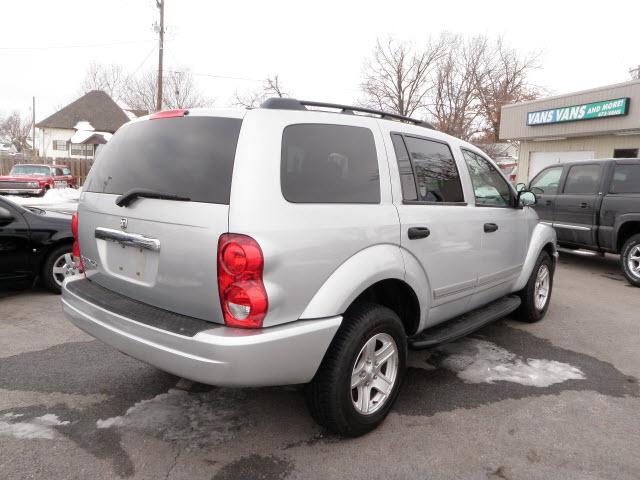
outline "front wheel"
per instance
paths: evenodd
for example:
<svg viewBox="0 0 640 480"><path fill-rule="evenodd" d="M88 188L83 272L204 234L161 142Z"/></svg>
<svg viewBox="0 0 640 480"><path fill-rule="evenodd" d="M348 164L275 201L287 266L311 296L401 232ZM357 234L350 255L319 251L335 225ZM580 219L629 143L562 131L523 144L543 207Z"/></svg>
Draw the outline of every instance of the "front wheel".
<svg viewBox="0 0 640 480"><path fill-rule="evenodd" d="M621 251L620 258L621 268L628 282L633 286L640 287L640 233L632 236L625 242Z"/></svg>
<svg viewBox="0 0 640 480"><path fill-rule="evenodd" d="M546 251L542 251L539 256L525 288L519 292L522 302L516 313L516 318L521 321L531 323L539 321L545 316L549 306L553 286L554 264L550 256Z"/></svg>
<svg viewBox="0 0 640 480"><path fill-rule="evenodd" d="M329 430L344 436L355 437L371 431L382 422L390 410L398 394L405 370L407 353L407 341L402 322L392 310L377 304L366 303L357 306L346 313L342 324L331 344L315 377L306 387L305 393L308 406L312 415L317 422Z"/></svg>

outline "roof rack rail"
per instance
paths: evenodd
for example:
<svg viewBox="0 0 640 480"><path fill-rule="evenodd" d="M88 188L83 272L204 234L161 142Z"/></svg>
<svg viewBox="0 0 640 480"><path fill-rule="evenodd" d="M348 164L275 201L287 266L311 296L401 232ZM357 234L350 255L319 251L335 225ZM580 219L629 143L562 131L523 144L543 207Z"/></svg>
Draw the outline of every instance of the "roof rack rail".
<svg viewBox="0 0 640 480"><path fill-rule="evenodd" d="M286 98L276 97L274 98L269 98L260 105L260 108L269 109L294 110L308 110L307 107L329 108L339 110L338 113L351 114L358 112L375 115L382 119L386 119L395 120L431 129L435 129L430 123L409 117L368 108L329 103L310 101L299 100L291 98Z"/></svg>

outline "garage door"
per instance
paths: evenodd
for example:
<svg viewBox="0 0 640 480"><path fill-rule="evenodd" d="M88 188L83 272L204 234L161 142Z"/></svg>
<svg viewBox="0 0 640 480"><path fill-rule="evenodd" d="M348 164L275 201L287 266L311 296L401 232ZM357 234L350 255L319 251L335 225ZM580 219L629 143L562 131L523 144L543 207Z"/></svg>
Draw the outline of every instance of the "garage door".
<svg viewBox="0 0 640 480"><path fill-rule="evenodd" d="M531 152L529 165L528 180L532 179L538 172L547 167L554 164L567 162L576 162L590 160L595 158L595 151L564 151L562 152Z"/></svg>

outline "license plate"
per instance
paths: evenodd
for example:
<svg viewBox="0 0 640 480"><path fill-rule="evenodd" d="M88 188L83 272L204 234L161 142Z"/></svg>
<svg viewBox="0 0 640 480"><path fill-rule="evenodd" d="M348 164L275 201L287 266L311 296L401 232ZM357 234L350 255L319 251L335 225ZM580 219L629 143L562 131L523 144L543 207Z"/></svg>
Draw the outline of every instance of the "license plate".
<svg viewBox="0 0 640 480"><path fill-rule="evenodd" d="M58 188L63 188L67 186L67 182L63 181L55 181L54 184L55 187Z"/></svg>

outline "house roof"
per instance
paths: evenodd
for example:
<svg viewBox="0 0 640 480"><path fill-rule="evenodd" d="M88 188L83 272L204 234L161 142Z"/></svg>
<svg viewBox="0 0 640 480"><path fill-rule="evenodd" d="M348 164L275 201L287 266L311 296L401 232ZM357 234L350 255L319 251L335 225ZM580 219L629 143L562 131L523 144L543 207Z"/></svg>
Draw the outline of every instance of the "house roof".
<svg viewBox="0 0 640 480"><path fill-rule="evenodd" d="M130 119L120 106L107 94L103 91L93 90L36 124L38 128L53 128L74 129L78 122L83 121L88 121L96 130L113 133L122 125Z"/></svg>

